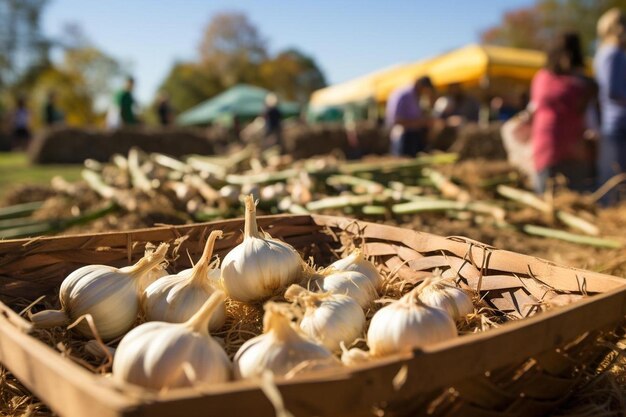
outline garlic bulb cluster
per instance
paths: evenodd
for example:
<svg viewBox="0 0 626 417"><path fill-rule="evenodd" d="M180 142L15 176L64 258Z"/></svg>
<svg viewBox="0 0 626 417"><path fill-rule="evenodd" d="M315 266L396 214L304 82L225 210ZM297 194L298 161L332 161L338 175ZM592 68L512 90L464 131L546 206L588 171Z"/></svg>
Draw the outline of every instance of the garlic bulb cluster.
<svg viewBox="0 0 626 417"><path fill-rule="evenodd" d="M419 288L417 287L400 299L391 303L377 311L371 320L367 335L367 342L370 349L370 354L375 357L408 351L417 348L440 342L457 336L457 330L454 322L447 312L438 308L427 306L418 298Z"/></svg>
<svg viewBox="0 0 626 417"><path fill-rule="evenodd" d="M210 335L207 329L211 316L224 301L226 295L221 291L216 291L203 305L199 311L187 321L183 323L147 322L130 331L121 341L115 353L112 372L115 381L129 383L152 389L187 387L201 383L221 383L229 380L231 376L231 364L228 357L222 348Z"/></svg>
<svg viewBox="0 0 626 417"><path fill-rule="evenodd" d="M208 238L202 256L193 268L185 270L177 274L160 278L147 287L142 296L142 305L147 321L163 321L173 323L179 323L187 320L196 313L216 289L210 277L210 263L216 239L222 236L222 231L213 231ZM224 324L226 314L225 305L222 301L217 307L211 318L209 325L209 330L217 330Z"/></svg>
<svg viewBox="0 0 626 417"><path fill-rule="evenodd" d="M451 282L441 277L435 277L424 280L419 287L419 299L429 306L439 308L445 310L454 320L458 320L474 311L473 303L469 294L464 290L458 287Z"/></svg>
<svg viewBox="0 0 626 417"><path fill-rule="evenodd" d="M256 207L252 196L246 196L245 201L246 208L245 219L244 238L243 242L230 251L225 257L222 264L222 282L229 296L235 300L246 302L259 300L273 295L280 289L298 280L301 276L303 269L303 262L296 250L289 244L260 233L256 221Z"/></svg>
<svg viewBox="0 0 626 417"><path fill-rule="evenodd" d="M339 362L328 349L309 340L294 327L285 311L285 307L271 302L265 304L264 327L264 333L245 342L234 356L234 369L236 378L249 378L261 376L264 371L268 370L277 376L283 376L300 366L307 365L311 368L317 369L339 365Z"/></svg>
<svg viewBox="0 0 626 417"><path fill-rule="evenodd" d="M364 309L368 307L378 296L375 286L368 277L360 272L354 271L344 271L340 272L335 272L322 278L318 283L322 291L329 292L333 294L347 295L352 298Z"/></svg>
<svg viewBox="0 0 626 417"><path fill-rule="evenodd" d="M326 293L314 293L294 284L285 292L285 298L290 301L297 301L304 305L305 310L304 315L300 323L301 330L308 336L332 351L340 350L340 343L349 344L360 336L365 324L365 316L361 307L354 299L346 295Z"/></svg>
<svg viewBox="0 0 626 417"><path fill-rule="evenodd" d="M381 275L373 263L366 259L365 258L362 251L356 248L349 256L338 260L331 264L328 269L339 271L354 271L359 272L368 277L376 289L377 291L381 288L383 280Z"/></svg>
<svg viewBox="0 0 626 417"><path fill-rule="evenodd" d="M118 269L110 266L102 265L90 265L79 268L66 277L61 286L59 296L62 310L48 310L37 313L31 316L31 320L36 328L47 328L65 325L86 314L90 314L94 320L95 326L101 338L105 340L109 340L122 335L131 328L138 316L139 310L139 291L146 275L149 274L163 262L168 248L168 244L161 244L155 251L146 255L134 265ZM75 328L85 336L93 336L87 322L83 320Z"/></svg>

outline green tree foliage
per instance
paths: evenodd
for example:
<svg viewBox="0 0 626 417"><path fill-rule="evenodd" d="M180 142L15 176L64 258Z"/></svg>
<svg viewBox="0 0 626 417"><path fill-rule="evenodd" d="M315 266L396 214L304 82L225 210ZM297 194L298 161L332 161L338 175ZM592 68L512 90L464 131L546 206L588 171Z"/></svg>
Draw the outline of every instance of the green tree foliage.
<svg viewBox="0 0 626 417"><path fill-rule="evenodd" d="M161 86L161 90L165 92L169 95L171 105L176 112L183 111L217 94L222 91L224 87L218 75L205 66L198 63L188 62L179 62L174 64Z"/></svg>
<svg viewBox="0 0 626 417"><path fill-rule="evenodd" d="M6 87L19 81L19 79L36 67L44 67L47 62L50 43L43 35L41 29L41 17L48 0L0 0L0 87Z"/></svg>
<svg viewBox="0 0 626 417"><path fill-rule="evenodd" d="M266 40L259 30L243 13L217 13L209 23L202 36L197 61L175 63L159 89L169 94L171 104L178 113L220 93L235 84L246 83L263 87L276 92L284 99L306 102L311 92L326 85L324 75L313 58L295 49L288 49L273 56L268 52Z"/></svg>
<svg viewBox="0 0 626 417"><path fill-rule="evenodd" d="M485 43L523 48L544 49L558 32L565 30L573 30L580 33L584 49L592 55L596 33L596 24L599 17L608 9L614 7L619 7L626 10L626 0L538 0L533 6L512 10L504 14L501 23L496 26L487 29L481 33L481 41Z"/></svg>

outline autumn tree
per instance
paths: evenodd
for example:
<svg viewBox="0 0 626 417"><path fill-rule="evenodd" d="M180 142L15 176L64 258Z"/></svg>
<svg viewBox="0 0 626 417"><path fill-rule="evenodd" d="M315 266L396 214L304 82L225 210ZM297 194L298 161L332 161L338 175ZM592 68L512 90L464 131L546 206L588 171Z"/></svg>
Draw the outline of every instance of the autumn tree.
<svg viewBox="0 0 626 417"><path fill-rule="evenodd" d="M626 2L622 0L538 0L533 6L512 10L503 15L501 23L482 32L480 40L484 43L523 48L544 49L558 33L564 30L574 30L580 33L584 48L591 55L596 35L596 23L601 14L613 7L620 7L626 10Z"/></svg>
<svg viewBox="0 0 626 417"><path fill-rule="evenodd" d="M123 67L117 60L100 49L91 42L82 29L76 24L70 24L65 27L55 46L60 48L62 53L61 58L39 72L28 89L31 93L30 100L34 110L40 110L45 102L47 94L51 91L56 92L58 106L65 116L65 122L70 125L84 125L95 124L99 119L99 114L105 111L114 85L124 74ZM35 120L41 122L37 116ZM35 113L40 117L40 112Z"/></svg>
<svg viewBox="0 0 626 417"><path fill-rule="evenodd" d="M167 92L174 108L180 112L216 95L226 89L238 83L245 83L263 87L275 92L284 99L306 102L311 92L325 85L325 79L321 70L313 58L296 49L288 49L273 56L268 51L267 41L260 31L244 14L235 12L225 12L215 15L208 25L202 36L197 60L188 62L178 62L174 64L162 84L159 90Z"/></svg>
<svg viewBox="0 0 626 417"><path fill-rule="evenodd" d="M199 46L200 63L208 71L212 71L220 80L224 86L231 86L237 83L258 83L260 80L258 72L259 67L267 58L266 42L255 25L249 20L245 14L236 13L219 13L213 17L205 31Z"/></svg>
<svg viewBox="0 0 626 417"><path fill-rule="evenodd" d="M303 103L307 102L312 92L326 85L325 77L313 58L296 49L292 48L279 53L274 57L265 61L261 66L260 71L264 84L268 88L272 90L285 99L296 101Z"/></svg>

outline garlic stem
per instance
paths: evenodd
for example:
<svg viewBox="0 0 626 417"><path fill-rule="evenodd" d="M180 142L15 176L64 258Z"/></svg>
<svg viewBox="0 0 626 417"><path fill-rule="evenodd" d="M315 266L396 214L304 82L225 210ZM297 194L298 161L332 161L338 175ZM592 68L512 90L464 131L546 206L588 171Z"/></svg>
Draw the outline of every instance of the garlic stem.
<svg viewBox="0 0 626 417"><path fill-rule="evenodd" d="M246 238L255 237L260 238L261 236L259 233L256 218L256 207L253 195L251 194L245 197L245 208L246 206L244 225L244 239Z"/></svg>
<svg viewBox="0 0 626 417"><path fill-rule="evenodd" d="M271 333L279 340L283 341L299 337L295 330L293 328L284 308L269 301L265 306L265 312L263 320L263 333Z"/></svg>
<svg viewBox="0 0 626 417"><path fill-rule="evenodd" d="M188 321L184 323L185 326L195 332L205 335L209 335L208 328L211 317L217 308L226 298L226 294L222 291L217 290L210 297L203 305L198 312L195 313Z"/></svg>
<svg viewBox="0 0 626 417"><path fill-rule="evenodd" d="M211 258L213 254L214 247L215 241L223 235L223 232L220 230L216 230L211 232L208 238L204 248L203 254L199 260L194 266L191 272L191 282L201 284L206 282Z"/></svg>
<svg viewBox="0 0 626 417"><path fill-rule="evenodd" d="M152 269L164 261L169 245L165 243L161 243L154 252L143 257L138 262L124 270L131 278L134 278L142 276L148 271Z"/></svg>

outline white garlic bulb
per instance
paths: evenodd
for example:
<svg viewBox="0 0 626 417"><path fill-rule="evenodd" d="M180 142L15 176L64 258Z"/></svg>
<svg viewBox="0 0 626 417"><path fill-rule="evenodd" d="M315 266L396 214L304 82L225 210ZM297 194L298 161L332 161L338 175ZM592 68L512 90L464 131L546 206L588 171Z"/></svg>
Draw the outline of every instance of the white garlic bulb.
<svg viewBox="0 0 626 417"><path fill-rule="evenodd" d="M31 320L36 328L47 328L65 325L88 313L92 316L97 330L102 339L109 340L122 335L131 328L138 316L140 291L145 274L150 274L153 269L160 268L160 264L164 262L168 244L161 244L155 251L146 255L134 265L118 269L110 266L102 265L90 265L79 268L66 277L61 285L59 296L62 310L48 310L37 313L31 316ZM83 320L74 328L85 336L93 336L87 321Z"/></svg>
<svg viewBox="0 0 626 417"><path fill-rule="evenodd" d="M210 263L216 239L222 236L222 231L213 231L208 238L202 256L193 268L185 270L175 275L170 275L159 279L147 287L143 294L142 301L142 306L147 321L163 321L173 323L180 323L185 321L195 314L217 288L213 284L209 276ZM213 314L209 323L209 330L217 330L225 323L226 310L223 301Z"/></svg>
<svg viewBox="0 0 626 417"><path fill-rule="evenodd" d="M246 302L258 300L271 296L279 290L296 281L300 278L303 271L303 262L296 250L289 244L260 233L256 221L256 210L254 201L252 196L246 196L245 200L246 210L245 219L244 238L243 242L231 250L224 258L221 269L222 275L222 282L229 296L234 300Z"/></svg>
<svg viewBox="0 0 626 417"><path fill-rule="evenodd" d="M314 293L294 284L287 289L285 296L287 300L300 302L305 308L304 316L300 323L301 330L308 336L332 351L340 350L340 343L350 344L361 335L365 322L365 316L362 309L354 299L346 295L326 293Z"/></svg>
<svg viewBox="0 0 626 417"><path fill-rule="evenodd" d="M373 263L366 259L365 258L361 250L356 249L348 256L338 260L331 264L328 269L331 270L333 269L337 271L354 271L359 272L368 277L377 290L381 288L383 280L381 275Z"/></svg>
<svg viewBox="0 0 626 417"><path fill-rule="evenodd" d="M222 383L229 380L231 375L231 364L224 350L208 333L208 324L213 313L224 302L225 294L221 291L216 291L203 305L199 311L187 321L183 323L147 322L130 331L121 341L115 353L112 371L114 380L133 384L152 389L187 387L198 384Z"/></svg>
<svg viewBox="0 0 626 417"><path fill-rule="evenodd" d="M424 280L419 287L419 298L427 305L445 310L454 320L458 320L474 311L473 303L469 294L464 290L458 287L451 282L441 277L435 277L433 278Z"/></svg>
<svg viewBox="0 0 626 417"><path fill-rule="evenodd" d="M421 347L440 342L457 336L457 330L454 322L447 312L438 308L428 306L421 301L418 296L419 289L416 287L400 299L393 302L377 311L371 320L367 335L367 342L372 356L381 356L408 351Z"/></svg>
<svg viewBox="0 0 626 417"><path fill-rule="evenodd" d="M318 369L339 365L339 362L328 349L315 343L304 336L294 327L285 311L285 307L269 302L265 304L264 325L264 333L245 342L234 356L234 369L236 378L248 378L261 376L264 371L268 370L277 376L283 376L301 366L306 365L308 369Z"/></svg>
<svg viewBox="0 0 626 417"><path fill-rule="evenodd" d="M358 348L354 348L348 349L342 343L341 348L342 349L341 362L346 366L354 366L368 362L372 359L369 353Z"/></svg>
<svg viewBox="0 0 626 417"><path fill-rule="evenodd" d="M344 271L340 272L335 272L322 278L318 283L323 291L335 294L341 294L346 295L354 299L364 309L368 307L378 296L376 289L369 278L360 272L354 271Z"/></svg>

